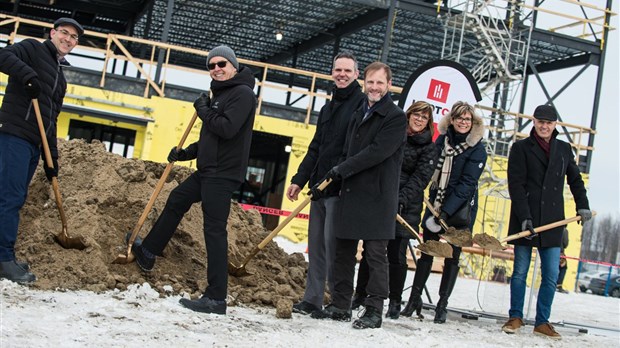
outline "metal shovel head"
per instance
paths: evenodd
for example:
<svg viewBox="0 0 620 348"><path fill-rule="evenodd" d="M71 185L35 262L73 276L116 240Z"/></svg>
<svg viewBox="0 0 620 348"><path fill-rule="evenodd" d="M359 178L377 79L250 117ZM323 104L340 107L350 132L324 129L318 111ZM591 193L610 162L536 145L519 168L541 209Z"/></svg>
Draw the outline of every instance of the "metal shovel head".
<svg viewBox="0 0 620 348"><path fill-rule="evenodd" d="M66 230L63 226L63 231L60 233L54 236L55 240L65 249L73 249L82 250L86 248L86 245L84 241L81 237L69 237Z"/></svg>
<svg viewBox="0 0 620 348"><path fill-rule="evenodd" d="M417 248L423 253L435 257L451 258L453 255L453 249L449 244L438 241L431 240L421 244Z"/></svg>
<svg viewBox="0 0 620 348"><path fill-rule="evenodd" d="M135 257L130 251L128 254L120 254L111 262L114 264L128 264L134 261Z"/></svg>
<svg viewBox="0 0 620 348"><path fill-rule="evenodd" d="M469 247L473 246L473 242L470 229L457 229L453 227L448 227L447 231L442 236L445 240L449 242L449 243L458 247Z"/></svg>
<svg viewBox="0 0 620 348"><path fill-rule="evenodd" d="M229 261L228 266L228 273L236 277L243 277L252 275L252 273L248 272L244 265L242 266L237 266Z"/></svg>
<svg viewBox="0 0 620 348"><path fill-rule="evenodd" d="M485 233L477 234L473 236L473 242L482 248L494 251L501 251L505 250L505 249L499 240Z"/></svg>

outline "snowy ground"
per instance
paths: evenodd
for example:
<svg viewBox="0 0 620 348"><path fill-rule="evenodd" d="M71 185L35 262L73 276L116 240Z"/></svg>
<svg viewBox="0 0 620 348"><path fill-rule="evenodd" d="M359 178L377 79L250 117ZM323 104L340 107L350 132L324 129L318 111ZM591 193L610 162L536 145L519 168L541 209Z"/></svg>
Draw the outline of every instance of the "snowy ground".
<svg viewBox="0 0 620 348"><path fill-rule="evenodd" d="M90 292L37 291L3 280L0 283L0 347L57 347L94 346L203 347L207 346L222 347L325 347L400 347L407 346L440 347L457 345L461 347L521 347L525 346L584 347L618 347L620 342L620 299L578 293L556 294L551 318L552 322L567 323L555 327L563 336L563 340L558 342L532 335L532 326L527 326L517 335L506 335L500 331L503 320L488 319L468 320L455 313L450 313L447 324L439 325L432 322L433 312L424 310L425 319L420 321L409 318L394 320L384 320L382 328L371 330L354 330L349 323L316 320L293 313L293 319L277 319L273 308L229 307L227 316L198 314L178 305L179 296L161 298L148 284L132 286L128 291L97 294ZM507 285L459 278L449 307L505 315L508 308L509 290ZM427 285L434 303L437 299L440 274L432 274ZM280 245L291 251L306 248L279 240ZM411 284L413 273L409 273L407 284ZM533 318L535 312L533 304L529 317ZM579 333L579 328L587 329L589 333Z"/></svg>

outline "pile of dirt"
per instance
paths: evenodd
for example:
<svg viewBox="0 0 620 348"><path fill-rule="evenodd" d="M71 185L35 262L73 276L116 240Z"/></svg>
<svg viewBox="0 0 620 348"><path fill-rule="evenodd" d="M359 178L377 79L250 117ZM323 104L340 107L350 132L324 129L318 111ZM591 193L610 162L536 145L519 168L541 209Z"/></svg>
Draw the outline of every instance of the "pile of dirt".
<svg viewBox="0 0 620 348"><path fill-rule="evenodd" d="M448 227L445 233L440 236L451 244L460 247L469 247L473 246L472 233L468 228L464 229L457 229L453 227Z"/></svg>
<svg viewBox="0 0 620 348"><path fill-rule="evenodd" d="M418 248L421 252L431 256L438 257L451 258L453 254L453 250L451 246L447 243L442 242L438 241L430 240L419 245Z"/></svg>
<svg viewBox="0 0 620 348"><path fill-rule="evenodd" d="M504 248L501 243L498 239L492 236L485 233L480 233L473 236L473 242L482 248L487 249L498 251L504 250Z"/></svg>
<svg viewBox="0 0 620 348"><path fill-rule="evenodd" d="M203 220L200 204L195 204L185 216L164 252L164 257L157 260L154 270L149 273L141 272L135 263L120 265L111 263L120 254L125 254L124 236L133 230L165 168L165 164L125 158L109 153L101 142L87 143L81 140L59 141L60 163L59 184L68 221L69 236L82 236L88 247L82 251L63 249L52 237L61 232L62 227L52 190L40 165L32 181L27 202L22 210L16 253L18 260L27 260L38 279L31 287L47 290L55 289L84 290L99 292L115 289L125 290L129 284L148 282L163 295L187 293L195 297L200 295L206 287L206 252L203 234ZM229 304L239 303L275 306L284 300L288 303L299 301L303 294L307 264L302 254L289 255L272 241L246 266L252 275L243 278L229 277ZM229 261L239 264L269 233L262 225L260 214L256 210L245 211L233 202L228 222ZM191 174L191 169L175 165L139 235L145 237L162 210L170 191Z"/></svg>

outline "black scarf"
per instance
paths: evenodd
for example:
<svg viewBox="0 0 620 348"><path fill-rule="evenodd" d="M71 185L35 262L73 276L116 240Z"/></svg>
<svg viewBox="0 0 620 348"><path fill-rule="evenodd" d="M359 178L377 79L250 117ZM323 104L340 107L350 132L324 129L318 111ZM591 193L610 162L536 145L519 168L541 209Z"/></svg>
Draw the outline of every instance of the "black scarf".
<svg viewBox="0 0 620 348"><path fill-rule="evenodd" d="M334 85L332 92L333 92L333 99L339 101L345 100L349 98L349 97L352 93L360 88L360 86L356 79L354 81L350 83L347 87L343 88L338 88Z"/></svg>

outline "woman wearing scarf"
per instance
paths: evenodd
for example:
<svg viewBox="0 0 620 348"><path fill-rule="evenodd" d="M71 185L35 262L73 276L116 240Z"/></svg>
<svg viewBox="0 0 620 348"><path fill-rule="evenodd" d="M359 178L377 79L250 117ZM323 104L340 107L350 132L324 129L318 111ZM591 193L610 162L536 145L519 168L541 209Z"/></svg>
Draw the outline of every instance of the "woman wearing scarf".
<svg viewBox="0 0 620 348"><path fill-rule="evenodd" d="M399 184L399 214L417 231L420 224L424 191L430 181L437 159L438 153L437 149L432 141L434 130L432 119L433 107L428 103L421 100L411 105L406 112L408 121L407 134L407 141L405 145L403 161L401 168ZM401 311L402 293L408 269L406 253L411 235L402 225L396 223L395 239L388 241L387 251L389 266L389 305L386 317L393 319L398 319ZM366 297L366 285L368 281L368 265L363 257L359 269L355 296L353 301L352 310L363 304Z"/></svg>
<svg viewBox="0 0 620 348"><path fill-rule="evenodd" d="M430 199L436 211L440 212L441 218L457 229L472 228L475 220L477 204L477 194L478 180L483 171L487 157L485 148L481 141L484 133L484 127L481 117L476 114L474 107L465 102L455 102L449 114L441 119L438 125L439 136L435 144L440 153L431 182ZM453 289L459 272L459 260L461 248L452 245L453 251L452 258L445 258L442 277L439 290L440 298L436 306L434 323L442 323L446 322L448 299ZM420 315L422 304L422 291L431 271L433 260L432 256L423 254L418 261L409 301L401 314L405 316L411 316L414 310ZM423 220L423 235L424 241L432 240L439 241L442 229L436 229L437 223L428 222L434 218L427 208ZM464 210L466 219L455 219L456 215L461 217Z"/></svg>

